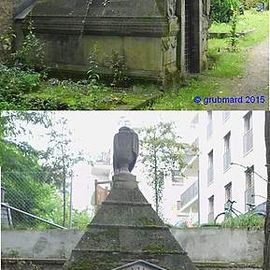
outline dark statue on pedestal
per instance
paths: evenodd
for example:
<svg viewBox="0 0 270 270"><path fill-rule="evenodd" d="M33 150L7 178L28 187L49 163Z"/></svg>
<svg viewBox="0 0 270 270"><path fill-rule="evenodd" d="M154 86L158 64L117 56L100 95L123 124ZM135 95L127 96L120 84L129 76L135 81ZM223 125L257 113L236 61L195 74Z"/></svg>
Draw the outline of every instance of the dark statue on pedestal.
<svg viewBox="0 0 270 270"><path fill-rule="evenodd" d="M136 176L131 174L137 159L139 147L139 139L137 134L131 129L127 127L122 127L114 137L114 147L113 160L114 172L112 189L106 199L97 212L80 240L76 246L72 251L70 258L65 265L65 270L127 270L134 269L157 270L198 270L177 241L173 236L168 227L153 209L138 187Z"/></svg>
<svg viewBox="0 0 270 270"><path fill-rule="evenodd" d="M139 144L138 135L131 129L127 127L124 127L120 128L118 133L114 136L113 153L113 162L114 174L116 175L120 173L126 173L130 174L134 167L137 159L139 148Z"/></svg>

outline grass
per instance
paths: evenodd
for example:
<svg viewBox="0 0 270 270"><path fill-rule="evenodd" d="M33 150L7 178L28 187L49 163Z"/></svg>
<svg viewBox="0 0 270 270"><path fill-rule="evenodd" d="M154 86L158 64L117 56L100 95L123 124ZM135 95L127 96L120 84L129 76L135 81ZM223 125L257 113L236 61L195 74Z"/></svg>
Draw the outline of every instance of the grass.
<svg viewBox="0 0 270 270"><path fill-rule="evenodd" d="M115 90L112 88L101 85L92 85L85 82L60 81L56 79L52 79L47 81L41 81L35 86L35 90L31 90L27 85L27 91L22 92L20 86L25 80L25 74L23 73L22 79L17 82L12 80L12 84L8 87L18 90L8 97L4 95L0 96L0 110L7 110L17 109L22 110L28 109L37 110L109 110L120 109L124 110L128 109L132 109L147 100L152 98L160 93L155 86L145 86L141 85L125 91L123 90ZM35 76L30 74L25 73L28 75ZM17 73L22 71L16 71ZM6 83L4 79L3 83Z"/></svg>
<svg viewBox="0 0 270 270"><path fill-rule="evenodd" d="M188 79L187 81L187 85L180 87L176 90L168 91L163 97L158 99L152 107L152 109L194 109L198 110L205 109L205 104L194 104L194 97L198 96L202 97L211 96L233 96L234 94L228 85L228 79L239 77L244 75L244 69L247 57L247 48L255 45L265 40L268 35L269 19L269 12L263 12L261 13L251 10L245 12L245 15L239 16L238 26L240 31L255 29L255 31L239 39L239 43L238 44L239 50L235 52L231 52L228 50L229 44L229 38L221 39L210 39L208 45L209 68L196 78ZM217 31L221 32L230 30L230 24L213 24L210 29L210 31ZM218 105L213 108L214 109L218 109Z"/></svg>

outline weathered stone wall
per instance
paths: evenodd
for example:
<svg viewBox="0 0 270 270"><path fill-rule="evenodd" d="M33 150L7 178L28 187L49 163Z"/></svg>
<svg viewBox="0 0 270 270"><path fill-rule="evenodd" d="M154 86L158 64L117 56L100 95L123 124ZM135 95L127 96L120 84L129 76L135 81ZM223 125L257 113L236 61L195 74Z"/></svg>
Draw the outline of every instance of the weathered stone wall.
<svg viewBox="0 0 270 270"><path fill-rule="evenodd" d="M252 230L222 229L205 228L203 229L193 229L185 230L173 229L171 230L174 236L188 253L191 259L195 261L206 262L214 262L239 263L256 263L261 264L263 260L263 250L264 236L263 231Z"/></svg>
<svg viewBox="0 0 270 270"><path fill-rule="evenodd" d="M13 23L13 1L11 0L1 0L0 3L0 36L4 35L12 25Z"/></svg>
<svg viewBox="0 0 270 270"><path fill-rule="evenodd" d="M2 259L1 264L2 270L39 270L63 270L65 260L61 259L49 259L45 260L31 259L17 259L12 258L8 259ZM254 264L239 264L217 263L195 263L196 267L200 270L262 270L261 266Z"/></svg>
<svg viewBox="0 0 270 270"><path fill-rule="evenodd" d="M193 261L202 262L215 262L217 261L225 263L251 263L261 264L263 257L263 242L264 240L263 231L232 230L228 229L192 229L186 230L172 229L171 231L176 239L187 252ZM44 232L24 231L2 231L2 257L9 257L14 255L25 258L69 258L71 251L82 236L82 232L73 230L53 230Z"/></svg>
<svg viewBox="0 0 270 270"><path fill-rule="evenodd" d="M201 62L202 69L205 69L207 66L207 62L208 44L208 35L209 23L210 5L210 0L200 0L202 1L202 5L201 24L201 46L202 64Z"/></svg>

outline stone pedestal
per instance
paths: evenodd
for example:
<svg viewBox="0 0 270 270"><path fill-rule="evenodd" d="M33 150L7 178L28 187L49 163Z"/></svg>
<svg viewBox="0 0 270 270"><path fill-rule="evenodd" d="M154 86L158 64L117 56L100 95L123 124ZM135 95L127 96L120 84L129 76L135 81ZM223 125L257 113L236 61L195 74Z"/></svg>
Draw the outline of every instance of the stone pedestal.
<svg viewBox="0 0 270 270"><path fill-rule="evenodd" d="M89 224L85 233L73 251L69 260L65 266L66 270L110 270L136 261L143 260L151 264L156 265L167 270L195 270L196 268L188 257L187 254L181 247L172 235L169 229L163 222L152 208L138 188L135 176L126 174L115 175L112 189L109 195L95 216L92 222Z"/></svg>

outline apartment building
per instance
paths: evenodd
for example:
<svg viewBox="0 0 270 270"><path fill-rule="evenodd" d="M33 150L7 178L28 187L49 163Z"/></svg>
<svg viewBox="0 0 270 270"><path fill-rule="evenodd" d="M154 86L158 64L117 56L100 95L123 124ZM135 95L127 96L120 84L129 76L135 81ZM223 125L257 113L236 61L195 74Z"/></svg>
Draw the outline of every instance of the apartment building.
<svg viewBox="0 0 270 270"><path fill-rule="evenodd" d="M250 209L250 205L258 205L266 201L266 159L264 133L264 124L265 116L263 111L236 111L232 112L226 111L210 111L208 112L201 112L196 115L192 133L196 135L199 148L199 155L191 163L192 171L187 171L185 182L185 188L181 193L179 197L178 208L178 215L180 219L189 211L193 212L193 221L197 221L201 224L207 223L213 221L218 214L224 211L225 204L229 199L237 202L233 206L243 214ZM193 171L197 169L198 174L197 181ZM198 208L197 214L194 212ZM192 209L188 208L191 204Z"/></svg>

